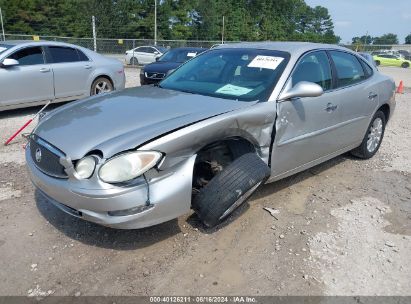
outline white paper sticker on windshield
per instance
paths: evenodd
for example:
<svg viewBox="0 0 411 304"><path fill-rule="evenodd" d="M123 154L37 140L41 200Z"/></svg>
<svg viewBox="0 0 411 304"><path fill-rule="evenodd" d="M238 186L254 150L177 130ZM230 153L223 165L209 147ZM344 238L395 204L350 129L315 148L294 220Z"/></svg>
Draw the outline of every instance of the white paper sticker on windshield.
<svg viewBox="0 0 411 304"><path fill-rule="evenodd" d="M262 68L275 70L278 66L284 59L285 58L279 57L267 56L257 55L248 65L248 67Z"/></svg>
<svg viewBox="0 0 411 304"><path fill-rule="evenodd" d="M0 52L2 52L6 50L7 50L7 48L1 47L0 48Z"/></svg>
<svg viewBox="0 0 411 304"><path fill-rule="evenodd" d="M194 52L189 52L187 55L187 57L195 57L196 55L196 53Z"/></svg>
<svg viewBox="0 0 411 304"><path fill-rule="evenodd" d="M233 85L229 84L226 85L220 88L215 92L217 93L231 95L235 96L239 96L244 95L253 90L248 88Z"/></svg>

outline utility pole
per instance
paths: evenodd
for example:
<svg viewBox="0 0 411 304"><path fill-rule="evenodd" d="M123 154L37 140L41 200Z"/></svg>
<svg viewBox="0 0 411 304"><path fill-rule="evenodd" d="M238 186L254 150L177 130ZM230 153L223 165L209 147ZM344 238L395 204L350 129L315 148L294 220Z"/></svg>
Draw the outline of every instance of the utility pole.
<svg viewBox="0 0 411 304"><path fill-rule="evenodd" d="M222 36L221 43L224 44L224 34L225 20L225 16L223 16L222 19Z"/></svg>
<svg viewBox="0 0 411 304"><path fill-rule="evenodd" d="M155 4L154 11L154 16L155 14L154 19L155 19L154 22L154 45L157 45L157 0L154 0Z"/></svg>
<svg viewBox="0 0 411 304"><path fill-rule="evenodd" d="M3 20L2 11L0 7L0 19L1 23L2 31L3 40L5 41L5 33L4 29Z"/></svg>
<svg viewBox="0 0 411 304"><path fill-rule="evenodd" d="M97 48L96 35L95 18L95 16L92 16L92 27L93 35L94 47L94 51L97 52Z"/></svg>

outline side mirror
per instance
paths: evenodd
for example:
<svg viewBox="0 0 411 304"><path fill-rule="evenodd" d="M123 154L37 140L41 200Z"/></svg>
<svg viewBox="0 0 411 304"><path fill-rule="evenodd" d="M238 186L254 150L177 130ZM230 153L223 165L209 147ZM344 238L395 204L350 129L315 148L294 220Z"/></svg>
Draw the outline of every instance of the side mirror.
<svg viewBox="0 0 411 304"><path fill-rule="evenodd" d="M280 101L284 101L292 98L303 97L317 97L322 95L323 94L323 90L321 86L315 83L311 82L303 81L299 82L293 87L291 87L291 81L289 81L289 83L281 94L279 100Z"/></svg>
<svg viewBox="0 0 411 304"><path fill-rule="evenodd" d="M154 54L157 55L160 53L158 51L154 51Z"/></svg>
<svg viewBox="0 0 411 304"><path fill-rule="evenodd" d="M160 60L158 59L161 57L156 57L155 60L156 62Z"/></svg>
<svg viewBox="0 0 411 304"><path fill-rule="evenodd" d="M1 62L0 67L5 68L14 66L19 65L19 62L18 61L14 59L7 58L5 59L4 59L2 63Z"/></svg>

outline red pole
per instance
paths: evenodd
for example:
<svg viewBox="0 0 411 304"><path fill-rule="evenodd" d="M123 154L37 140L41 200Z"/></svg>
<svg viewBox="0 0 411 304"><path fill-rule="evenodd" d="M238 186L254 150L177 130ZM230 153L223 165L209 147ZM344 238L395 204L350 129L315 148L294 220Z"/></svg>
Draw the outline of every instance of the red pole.
<svg viewBox="0 0 411 304"><path fill-rule="evenodd" d="M31 119L28 121L15 133L6 141L4 145L8 145L18 134L30 124L33 120L34 119Z"/></svg>

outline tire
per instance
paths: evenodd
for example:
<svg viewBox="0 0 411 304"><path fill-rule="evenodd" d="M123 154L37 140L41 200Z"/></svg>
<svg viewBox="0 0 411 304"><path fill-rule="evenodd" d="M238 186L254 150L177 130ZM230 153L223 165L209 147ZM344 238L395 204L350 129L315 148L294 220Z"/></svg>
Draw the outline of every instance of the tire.
<svg viewBox="0 0 411 304"><path fill-rule="evenodd" d="M380 61L378 60L375 61L375 62L378 67L380 65Z"/></svg>
<svg viewBox="0 0 411 304"><path fill-rule="evenodd" d="M213 227L224 221L231 213L248 199L255 191L258 187L266 181L270 174L270 169L255 153L247 153L236 159L223 170L216 175L207 185L203 187L200 191L194 198L192 207L202 222L208 227Z"/></svg>
<svg viewBox="0 0 411 304"><path fill-rule="evenodd" d="M409 67L409 63L405 62L401 64L401 67L404 68L408 68Z"/></svg>
<svg viewBox="0 0 411 304"><path fill-rule="evenodd" d="M92 83L90 95L95 95L103 93L105 93L113 91L113 85L109 79L105 77L100 77L96 79Z"/></svg>
<svg viewBox="0 0 411 304"><path fill-rule="evenodd" d="M385 129L386 121L386 117L382 111L377 111L374 116L368 128L366 133L360 146L350 152L355 156L364 159L368 159L374 156L378 150L380 146L383 139ZM373 136L379 137L378 142L375 142L371 145L370 142L374 142L372 141ZM381 124L381 130L377 125Z"/></svg>
<svg viewBox="0 0 411 304"><path fill-rule="evenodd" d="M139 65L139 62L137 58L133 57L130 59L130 64L135 66Z"/></svg>

